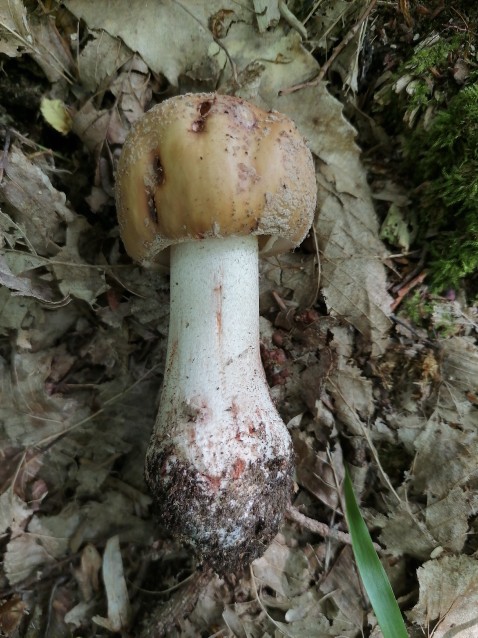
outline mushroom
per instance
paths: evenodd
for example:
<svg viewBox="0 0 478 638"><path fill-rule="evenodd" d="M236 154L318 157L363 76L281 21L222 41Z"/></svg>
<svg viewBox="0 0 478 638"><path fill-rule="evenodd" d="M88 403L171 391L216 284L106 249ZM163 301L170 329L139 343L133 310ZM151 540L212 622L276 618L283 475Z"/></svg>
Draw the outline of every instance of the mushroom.
<svg viewBox="0 0 478 638"><path fill-rule="evenodd" d="M259 324L258 251L274 254L297 246L306 235L313 219L316 199L315 171L311 154L292 120L275 111L267 112L239 98L220 94L186 94L163 101L138 121L127 138L117 167L117 208L121 237L130 256L146 267L161 259L162 250L170 253L170 318L167 354L159 411L146 458L145 477L164 524L173 535L189 542L201 559L220 573L237 568L260 555L277 532L292 491L293 452L289 433L271 400L259 353Z"/></svg>

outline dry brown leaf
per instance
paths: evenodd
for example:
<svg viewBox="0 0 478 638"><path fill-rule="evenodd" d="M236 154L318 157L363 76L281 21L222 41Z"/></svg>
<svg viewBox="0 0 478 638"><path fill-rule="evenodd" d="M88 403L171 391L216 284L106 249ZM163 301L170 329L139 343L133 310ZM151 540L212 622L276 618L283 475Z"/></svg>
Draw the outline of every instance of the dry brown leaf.
<svg viewBox="0 0 478 638"><path fill-rule="evenodd" d="M18 635L17 632L25 614L28 613L28 608L26 603L22 599L17 596L14 596L8 600L0 603L0 631L9 638Z"/></svg>
<svg viewBox="0 0 478 638"><path fill-rule="evenodd" d="M177 86L180 75L187 75L199 81L215 81L220 71L219 63L207 53L214 41L208 26L210 17L223 9L223 3L218 0L206 3L199 0L189 1L184 4L178 1L166 0L160 3L145 3L141 0L106 0L98 4L97 0L67 0L66 5L76 16L83 19L90 28L104 29L112 36L121 38L130 49L140 54L143 59L154 72L163 74L173 86ZM238 19L250 12L235 2L233 9Z"/></svg>
<svg viewBox="0 0 478 638"><path fill-rule="evenodd" d="M150 71L148 67L137 54L132 59L125 64L116 78L110 87L111 92L117 97L117 109L127 121L127 123L132 124L143 115L152 98L152 91L150 79ZM119 135L112 135L111 124L108 133L108 138L113 142L119 139ZM127 124L123 127L127 133Z"/></svg>
<svg viewBox="0 0 478 638"><path fill-rule="evenodd" d="M34 510L30 507L10 489L0 495L0 535L3 535L8 530L13 536L22 532L27 522L33 514Z"/></svg>
<svg viewBox="0 0 478 638"><path fill-rule="evenodd" d="M428 421L424 431L415 439L415 447L417 452L413 467L413 489L419 493L431 493L436 498L441 498L447 495L454 486L464 486L472 480L475 484L478 477L478 470L476 462L478 455L478 435L476 431L462 430L447 423L433 415Z"/></svg>
<svg viewBox="0 0 478 638"><path fill-rule="evenodd" d="M39 13L29 11L29 22L32 35L31 48L30 55L40 67L49 81L53 83L59 83L62 81L74 82L76 78L76 64L68 45L64 40L51 16L47 12ZM58 97L58 85L56 88L56 97Z"/></svg>
<svg viewBox="0 0 478 638"><path fill-rule="evenodd" d="M436 414L452 423L457 422L463 428L472 432L476 432L478 425L478 411L472 398L478 394L478 349L473 338L456 336L441 342L442 359L440 369L442 384L437 402Z"/></svg>
<svg viewBox="0 0 478 638"><path fill-rule="evenodd" d="M50 255L55 254L58 244L64 240L64 224L74 221L75 215L67 206L65 194L55 189L43 169L26 157L18 147L12 146L5 171L5 177L0 187L0 204L4 203L4 212L9 215L16 225L21 226L31 247L43 255Z"/></svg>
<svg viewBox="0 0 478 638"><path fill-rule="evenodd" d="M267 549L262 557L252 562L252 572L259 585L266 586L270 588L280 596L291 599L307 590L310 571L308 561L303 551L297 548L291 548L286 545L282 536L278 535Z"/></svg>
<svg viewBox="0 0 478 638"><path fill-rule="evenodd" d="M90 39L80 53L78 60L78 66L80 79L85 89L93 93L97 91L99 87L109 83L115 73L133 54L131 50L123 44L121 40L113 37L105 31L100 30L98 31L90 31Z"/></svg>
<svg viewBox="0 0 478 638"><path fill-rule="evenodd" d="M296 459L296 471L298 483L305 488L334 512L340 505L339 492L336 483L336 477L340 486L344 474L344 468L341 448L338 446L331 452L330 459L325 451L317 451L314 446L314 438L305 432L298 429L293 429L292 434ZM331 459L333 464L331 467Z"/></svg>
<svg viewBox="0 0 478 638"><path fill-rule="evenodd" d="M50 372L53 359L56 353L56 349L33 353L14 353L11 362L11 369L7 370L0 359L0 423L3 427L0 433L2 439L24 446L34 445L38 443L44 438L60 432L71 423L72 417L79 418L87 413L87 408L79 406L75 399L58 396L49 396L46 391L45 384Z"/></svg>
<svg viewBox="0 0 478 638"><path fill-rule="evenodd" d="M100 554L96 548L92 543L88 543L82 550L81 555L80 567L74 570L73 572L79 585L83 600L87 602L92 599L94 592L97 592L99 588L99 574L102 564L102 559Z"/></svg>
<svg viewBox="0 0 478 638"><path fill-rule="evenodd" d="M372 382L363 376L359 368L339 355L336 368L331 373L327 381L327 388L333 398L337 417L354 435L363 436L367 421L373 416L374 407Z"/></svg>
<svg viewBox="0 0 478 638"><path fill-rule="evenodd" d="M389 514L387 518L380 516L376 520L383 528L380 538L382 542L393 555L407 554L422 559L429 558L432 553L440 548L459 553L463 548L467 539L469 529L468 518L475 512L472 500L463 489L456 487L448 492L446 496L438 499L428 496L428 504L422 508L415 504L410 498L409 502L403 501Z"/></svg>
<svg viewBox="0 0 478 638"><path fill-rule="evenodd" d="M21 0L9 0L9 3L3 3L0 7L0 53L5 54L10 57L15 57L20 55L29 48L29 41L28 37L30 34L26 10Z"/></svg>
<svg viewBox="0 0 478 638"><path fill-rule="evenodd" d="M375 518L375 523L383 527L380 537L380 541L394 557L406 554L421 560L425 560L429 558L432 551L437 548L438 543L427 528L420 514L420 508L412 502L401 501L398 505L392 506L392 510L387 517L381 516Z"/></svg>
<svg viewBox="0 0 478 638"><path fill-rule="evenodd" d="M460 552L466 543L469 528L468 523L468 518L473 512L469 498L461 488L457 487L449 491L446 497L429 503L425 511L425 519L426 525L433 536L443 548L452 552Z"/></svg>
<svg viewBox="0 0 478 638"><path fill-rule="evenodd" d="M79 246L82 234L90 230L88 222L82 217L78 217L68 225L66 233L66 243L58 252L52 265L52 269L56 276L60 290L65 297L74 297L93 305L97 298L108 289L105 279L105 274L102 268L87 264L80 255Z"/></svg>
<svg viewBox="0 0 478 638"><path fill-rule="evenodd" d="M342 550L330 571L320 585L320 592L324 595L329 595L333 600L337 607L352 626L355 632L359 632L362 627L364 616L364 611L361 604L362 596L362 589L354 561L352 549L350 546L346 546Z"/></svg>
<svg viewBox="0 0 478 638"><path fill-rule="evenodd" d="M81 140L94 156L98 156L105 142L112 115L110 111L105 109L96 109L92 101L87 101L80 110L73 115L72 130Z"/></svg>
<svg viewBox="0 0 478 638"><path fill-rule="evenodd" d="M84 544L104 536L113 530L120 533L124 542L146 543L151 539L152 521L144 521L136 515L134 504L129 498L116 491L109 490L102 493L101 500L91 500L80 506L77 502L68 503L59 514L47 516L36 514L30 519L26 531L19 533L9 541L4 558L4 569L11 585L19 583L27 578L36 570L40 571L46 567L54 565L57 560L64 558L71 552L76 552Z"/></svg>
<svg viewBox="0 0 478 638"><path fill-rule="evenodd" d="M32 297L52 307L59 305L63 305L67 299L62 299L54 301L55 296L58 296L52 288L51 284L34 277L34 273L28 273L16 275L11 270L7 260L4 256L0 255L0 285L4 286L10 289L13 295L20 295L28 297ZM10 256L14 260L15 256Z"/></svg>
<svg viewBox="0 0 478 638"><path fill-rule="evenodd" d="M463 555L459 556L446 556L440 559L429 561L417 570L420 590L419 602L409 614L410 619L419 624L426 633L433 629L433 638L476 638L478 630L478 562L474 557Z"/></svg>

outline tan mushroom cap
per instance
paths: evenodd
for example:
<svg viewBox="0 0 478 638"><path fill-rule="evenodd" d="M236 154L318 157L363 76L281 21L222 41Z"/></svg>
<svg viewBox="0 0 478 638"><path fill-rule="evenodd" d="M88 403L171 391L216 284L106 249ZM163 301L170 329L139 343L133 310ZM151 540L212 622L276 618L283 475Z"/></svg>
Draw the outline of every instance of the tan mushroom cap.
<svg viewBox="0 0 478 638"><path fill-rule="evenodd" d="M238 236L252 234L265 236L261 244L269 253L291 249L303 240L313 220L316 200L315 172L311 154L297 128L289 118L275 111L267 112L239 98L212 93L208 94L187 94L169 99L154 107L138 121L126 139L117 169L116 194L118 217L121 235L127 251L132 258L144 264L157 261L159 252L175 243L213 237Z"/></svg>

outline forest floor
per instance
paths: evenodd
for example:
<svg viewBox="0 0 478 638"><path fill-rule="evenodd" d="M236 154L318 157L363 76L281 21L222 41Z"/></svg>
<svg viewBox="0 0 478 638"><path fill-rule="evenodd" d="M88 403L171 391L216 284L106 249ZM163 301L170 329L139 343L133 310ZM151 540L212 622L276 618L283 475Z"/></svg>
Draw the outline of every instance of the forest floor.
<svg viewBox="0 0 478 638"><path fill-rule="evenodd" d="M455 256L442 272L435 269L448 257L441 238L461 227L459 218L438 227L447 209L447 195L425 198L449 172L421 176L421 150L414 155L406 140L427 129L460 91L476 86L478 10L456 2L325 0L316 3L269 0L166 2L74 0L37 2L0 1L0 386L0 634L11 638L122 637L381 637L355 566L342 504L342 483L347 465L361 509L412 636L478 637L478 325L476 271L457 281ZM221 577L199 568L189 548L169 536L155 516L143 476L144 458L156 412L165 359L169 312L168 272L163 269L144 269L131 262L120 241L114 201L114 169L130 126L153 105L175 94L202 91L228 92L292 117L316 159L318 213L309 237L296 252L261 261L261 352L273 399L292 436L296 459L295 492L284 525L263 556L240 572ZM478 185L466 192L467 235L452 241L449 256L462 246L472 261L478 252ZM475 148L459 167L458 179L465 176Z"/></svg>

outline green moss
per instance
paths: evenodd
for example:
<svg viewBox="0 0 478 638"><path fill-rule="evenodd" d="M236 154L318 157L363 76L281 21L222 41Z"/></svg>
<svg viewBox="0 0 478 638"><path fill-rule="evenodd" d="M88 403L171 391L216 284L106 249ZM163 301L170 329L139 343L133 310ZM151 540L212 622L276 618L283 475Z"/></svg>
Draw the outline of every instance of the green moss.
<svg viewBox="0 0 478 638"><path fill-rule="evenodd" d="M452 61L460 57L465 57L468 46L466 34L459 34L446 39L436 34L432 34L416 46L410 57L400 64L388 81L384 83L374 96L376 106L374 110L376 114L385 113L388 128L396 128L396 132L400 132L404 123L410 128L414 127L427 110L439 108L460 89L454 81L450 81L449 69Z"/></svg>
<svg viewBox="0 0 478 638"><path fill-rule="evenodd" d="M403 309L407 318L415 325L419 327L427 327L433 312L433 306L431 302L423 298L419 291L415 291L414 293L406 298L403 303Z"/></svg>
<svg viewBox="0 0 478 638"><path fill-rule="evenodd" d="M424 44L416 49L412 57L403 64L401 68L401 73L412 70L415 76L430 72L432 68L440 68L447 64L449 55L453 53L463 45L464 36L457 35L447 40L439 38L436 42L430 45Z"/></svg>
<svg viewBox="0 0 478 638"><path fill-rule="evenodd" d="M424 107L428 104L432 94L430 88L425 81L418 80L414 83L413 90L410 96L409 102L409 106L413 109L417 108Z"/></svg>
<svg viewBox="0 0 478 638"><path fill-rule="evenodd" d="M431 241L431 283L433 288L440 289L458 285L463 278L478 271L478 82L461 89L448 103L447 108L437 113L428 129L419 128L413 132L406 143L408 158L418 183L423 183L419 214L426 227L433 227L439 232Z"/></svg>
<svg viewBox="0 0 478 638"><path fill-rule="evenodd" d="M432 290L440 292L447 288L458 287L464 278L478 275L478 71L471 37L472 31L465 30L450 37L450 32L433 32L419 44L388 81L383 84L375 95L375 113L388 131L398 135L405 157L404 168L408 173L406 178L416 193L415 210L419 230L418 241L429 245L428 280ZM458 60L464 65L466 86L460 85L451 71ZM474 290L469 287L469 293L476 294Z"/></svg>
<svg viewBox="0 0 478 638"><path fill-rule="evenodd" d="M415 290L415 292L404 299L402 310L405 316L412 324L420 328L427 330L429 334L443 338L447 338L457 333L462 327L457 322L450 302L440 297L434 298Z"/></svg>

